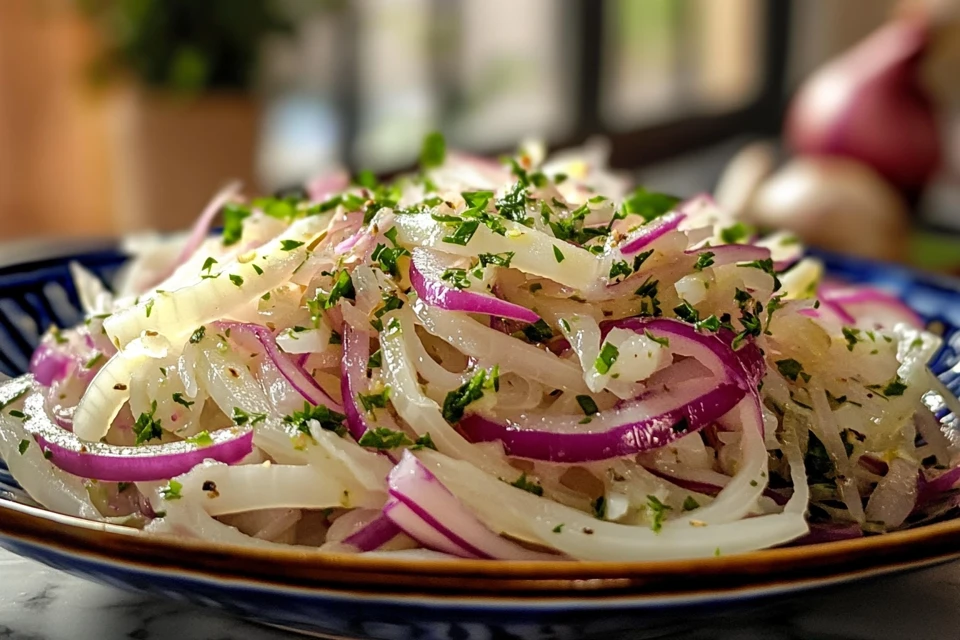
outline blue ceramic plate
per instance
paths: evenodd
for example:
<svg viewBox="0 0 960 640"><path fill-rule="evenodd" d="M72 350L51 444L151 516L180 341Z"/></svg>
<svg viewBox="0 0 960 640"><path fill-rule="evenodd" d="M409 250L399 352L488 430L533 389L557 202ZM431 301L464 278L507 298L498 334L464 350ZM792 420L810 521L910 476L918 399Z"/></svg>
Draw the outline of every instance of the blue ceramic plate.
<svg viewBox="0 0 960 640"><path fill-rule="evenodd" d="M960 519L881 536L805 547L783 548L705 560L634 563L568 563L426 560L309 554L295 549L280 551L222 547L195 541L145 536L134 530L53 514L36 505L17 486L0 461L0 545L20 554L91 580L214 607L269 624L328 637L371 638L567 638L659 635L669 628L734 607L747 607L787 594L930 565L960 558ZM50 323L68 327L82 320L67 264L74 259L109 281L125 259L116 251L103 251L0 269L0 372L16 376L26 369L34 343ZM960 285L954 280L889 266L823 255L832 274L850 281L874 284L898 294L946 336L945 346L934 360L933 368L954 391L960 390Z"/></svg>

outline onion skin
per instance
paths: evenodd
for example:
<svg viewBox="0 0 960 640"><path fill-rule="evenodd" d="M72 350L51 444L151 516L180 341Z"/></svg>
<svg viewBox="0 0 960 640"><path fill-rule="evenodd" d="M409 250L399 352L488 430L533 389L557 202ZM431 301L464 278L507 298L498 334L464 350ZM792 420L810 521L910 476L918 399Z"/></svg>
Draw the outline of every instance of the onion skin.
<svg viewBox="0 0 960 640"><path fill-rule="evenodd" d="M801 88L788 114L786 134L789 145L800 154L842 156L857 159L872 167L893 184L905 190L916 190L925 184L941 163L940 138L932 104L919 82L919 64L929 41L928 27L923 22L902 20L893 22L881 28L853 49L816 72Z"/></svg>

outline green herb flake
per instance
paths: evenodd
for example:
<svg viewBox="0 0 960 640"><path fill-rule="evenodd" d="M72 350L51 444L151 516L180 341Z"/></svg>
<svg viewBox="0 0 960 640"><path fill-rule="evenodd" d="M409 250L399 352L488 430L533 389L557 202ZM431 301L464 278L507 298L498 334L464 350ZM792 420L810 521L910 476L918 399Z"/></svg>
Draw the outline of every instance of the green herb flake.
<svg viewBox="0 0 960 640"><path fill-rule="evenodd" d="M526 473L521 473L520 477L515 481L508 484L537 496L543 496L544 491L541 485L527 479Z"/></svg>
<svg viewBox="0 0 960 640"><path fill-rule="evenodd" d="M454 424L464 417L466 406L482 398L484 394L484 389L488 374L486 370L480 370L465 384L447 394L444 400L442 408L442 414L447 423Z"/></svg>
<svg viewBox="0 0 960 640"><path fill-rule="evenodd" d="M191 437L186 438L186 442L194 445L200 448L208 447L214 445L214 440L206 430L204 430Z"/></svg>
<svg viewBox="0 0 960 640"><path fill-rule="evenodd" d="M261 422L265 421L267 417L265 413L249 413L239 407L233 407L232 420L238 426L248 425L253 426Z"/></svg>
<svg viewBox="0 0 960 640"><path fill-rule="evenodd" d="M594 364L594 368L601 374L607 374L619 356L619 352L618 348L609 342L605 342Z"/></svg>
<svg viewBox="0 0 960 640"><path fill-rule="evenodd" d="M856 344L861 341L860 334L861 333L860 329L844 326L841 331L843 336L846 341L848 351L853 351Z"/></svg>
<svg viewBox="0 0 960 640"><path fill-rule="evenodd" d="M558 263L562 263L565 257L561 250L557 246L553 246L553 251L555 258Z"/></svg>
<svg viewBox="0 0 960 640"><path fill-rule="evenodd" d="M622 261L614 261L611 266L608 277L609 280L614 280L620 276L628 277L633 271L630 266L626 261L620 260Z"/></svg>
<svg viewBox="0 0 960 640"><path fill-rule="evenodd" d="M183 406L189 409L196 402L186 400L182 392L177 392L171 395L174 402Z"/></svg>
<svg viewBox="0 0 960 640"><path fill-rule="evenodd" d="M542 318L536 322L528 325L522 330L524 336L532 343L542 343L551 339L554 334L552 330Z"/></svg>
<svg viewBox="0 0 960 640"><path fill-rule="evenodd" d="M594 515L597 519L604 519L606 515L606 507L607 505L605 497L601 495L595 499L592 503L592 507Z"/></svg>
<svg viewBox="0 0 960 640"><path fill-rule="evenodd" d="M19 443L18 447L18 451L21 456L25 454L28 449L30 445L30 440L22 439Z"/></svg>
<svg viewBox="0 0 960 640"><path fill-rule="evenodd" d="M421 168L424 170L435 168L444 164L446 152L446 144L444 136L438 132L432 132L426 135L422 143L419 159Z"/></svg>
<svg viewBox="0 0 960 640"><path fill-rule="evenodd" d="M680 201L680 198L666 194L651 192L639 186L621 205L623 211L628 214L640 215L647 223L673 210Z"/></svg>
<svg viewBox="0 0 960 640"><path fill-rule="evenodd" d="M485 267L489 265L492 265L504 267L509 267L515 254L514 252L504 252L496 254L488 253L481 253L478 257L481 266Z"/></svg>
<svg viewBox="0 0 960 640"><path fill-rule="evenodd" d="M201 326L194 331L189 339L189 343L193 344L197 344L202 341L205 336L205 326Z"/></svg>
<svg viewBox="0 0 960 640"><path fill-rule="evenodd" d="M564 526L564 523L559 523L561 524L556 525L552 530L553 533L557 533L557 534L561 533Z"/></svg>
<svg viewBox="0 0 960 640"><path fill-rule="evenodd" d="M163 499L168 501L181 499L182 497L181 493L183 486L178 480L171 479L166 487L162 488L160 492Z"/></svg>
<svg viewBox="0 0 960 640"><path fill-rule="evenodd" d="M650 527L654 533L659 533L662 529L663 523L666 517L666 512L673 509L665 504L656 497L648 494L646 507L651 516L651 522Z"/></svg>
<svg viewBox="0 0 960 640"><path fill-rule="evenodd" d="M644 335L650 340L660 345L665 348L669 348L670 342L668 337L658 337L651 333L648 329L644 329Z"/></svg>
<svg viewBox="0 0 960 640"><path fill-rule="evenodd" d="M155 304L155 299L151 299L146 302L145 309L146 316L148 319L151 315Z"/></svg>
<svg viewBox="0 0 960 640"><path fill-rule="evenodd" d="M310 430L310 421L317 421L322 429L333 432L342 437L348 432L343 423L347 416L334 411L323 405L313 406L305 401L303 411L297 411L283 418L283 422L295 426L297 430L307 435L311 435Z"/></svg>
<svg viewBox="0 0 960 640"><path fill-rule="evenodd" d="M480 224L480 220L462 220L458 219L459 223L453 233L442 238L443 242L462 246L466 246L472 238Z"/></svg>
<svg viewBox="0 0 960 640"><path fill-rule="evenodd" d="M576 400L586 416L591 416L599 413L599 410L595 402L591 396L587 395L577 395Z"/></svg>
<svg viewBox="0 0 960 640"><path fill-rule="evenodd" d="M415 450L428 449L437 450L437 448L433 441L430 433L425 433L425 434L417 438L413 445L410 449Z"/></svg>
<svg viewBox="0 0 960 640"><path fill-rule="evenodd" d="M700 320L698 311L688 302L684 300L682 303L673 309L674 313L679 319L692 324L696 324Z"/></svg>
<svg viewBox="0 0 960 640"><path fill-rule="evenodd" d="M257 264L253 263L251 265L256 274L259 276L263 275L264 272L262 268L257 265Z"/></svg>
<svg viewBox="0 0 960 640"><path fill-rule="evenodd" d="M239 275L235 274L230 274L229 277L230 281L238 288L242 286L245 280Z"/></svg>
<svg viewBox="0 0 960 640"><path fill-rule="evenodd" d="M721 230L720 235L722 241L726 244L734 244L742 242L748 239L755 231L750 226L742 222L735 222L734 224Z"/></svg>
<svg viewBox="0 0 960 640"><path fill-rule="evenodd" d="M715 254L709 251L705 251L700 253L694 266L695 271L702 271L703 269L713 265Z"/></svg>
<svg viewBox="0 0 960 640"><path fill-rule="evenodd" d="M700 507L699 502L692 496L688 495L685 499L682 505L682 511L691 511L696 509Z"/></svg>
<svg viewBox="0 0 960 640"><path fill-rule="evenodd" d="M224 246L230 246L238 242L242 238L243 221L252 214L246 206L234 203L229 203L224 206L222 214L224 222L224 227L222 235L222 241Z"/></svg>
<svg viewBox="0 0 960 640"><path fill-rule="evenodd" d="M157 403L155 399L151 403L151 410L145 413L141 413L133 426L133 430L136 436L135 445L141 445L152 440L161 438L163 434L161 425L161 421L155 418L155 414L157 409Z"/></svg>
<svg viewBox="0 0 960 640"><path fill-rule="evenodd" d="M414 444L414 441L401 431L392 430L386 427L378 427L366 430L357 443L361 446L383 451L390 450Z"/></svg>
<svg viewBox="0 0 960 640"><path fill-rule="evenodd" d="M632 267L634 272L638 271L645 261L655 252L651 249L640 253L635 256L634 261Z"/></svg>
<svg viewBox="0 0 960 640"><path fill-rule="evenodd" d="M373 413L376 408L386 409L390 393L390 387L386 386L379 393L363 394L358 394L358 399L366 412Z"/></svg>
<svg viewBox="0 0 960 640"><path fill-rule="evenodd" d="M94 355L85 362L84 367L86 369L92 369L100 363L104 358L104 354L98 351L94 353Z"/></svg>
<svg viewBox="0 0 960 640"><path fill-rule="evenodd" d="M789 358L788 359L778 360L775 363L781 375L790 380L795 382L803 372L803 365L795 359Z"/></svg>

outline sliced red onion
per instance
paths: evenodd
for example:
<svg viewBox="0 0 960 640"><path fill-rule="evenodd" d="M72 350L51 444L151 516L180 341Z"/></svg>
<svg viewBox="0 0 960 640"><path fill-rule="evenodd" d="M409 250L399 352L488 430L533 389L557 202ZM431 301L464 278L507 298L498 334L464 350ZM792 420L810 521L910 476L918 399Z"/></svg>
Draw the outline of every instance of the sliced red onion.
<svg viewBox="0 0 960 640"><path fill-rule="evenodd" d="M353 438L358 441L371 426L367 421L365 412L357 406L357 394L367 390L366 377L367 364L370 356L370 334L352 329L349 324L344 323L342 333L343 348L344 352L341 364L341 391L348 428Z"/></svg>
<svg viewBox="0 0 960 640"><path fill-rule="evenodd" d="M250 453L253 447L253 429L237 427L219 430L209 434L213 444L203 446L183 441L158 445L130 446L116 446L98 442L87 442L51 422L44 409L43 397L37 393L27 398L24 411L29 417L24 422L24 429L32 434L41 448L49 454L51 463L63 470L76 476L110 482L137 482L165 480L185 473L205 460L210 458L230 465L238 462Z"/></svg>
<svg viewBox="0 0 960 640"><path fill-rule="evenodd" d="M620 250L625 257L639 253L649 245L667 234L677 229L682 221L686 218L686 214L679 209L659 217L644 225L630 238L621 245Z"/></svg>
<svg viewBox="0 0 960 640"><path fill-rule="evenodd" d="M448 310L482 314L531 323L537 322L540 318L537 314L522 306L485 294L465 289L461 290L447 286L441 279L442 268L429 251L414 249L410 270L410 278L412 286L421 300L428 305Z"/></svg>
<svg viewBox="0 0 960 640"><path fill-rule="evenodd" d="M666 392L656 392L627 401L612 409L593 416L587 424L582 424L583 416L554 416L538 421L527 418L499 422L474 414L461 419L460 428L471 441L500 441L509 455L525 458L567 463L602 460L630 455L665 446L683 436L703 428L735 407L751 388L753 384L740 359L721 338L711 334L701 334L694 327L675 320L631 318L607 324L605 331L618 327L670 339L670 352L695 357L715 375L697 379Z"/></svg>
<svg viewBox="0 0 960 640"><path fill-rule="evenodd" d="M838 287L827 285L821 287L819 297L822 303L830 306L832 310L838 309L849 318L850 324L862 320L873 320L877 324L886 328L891 328L899 322L904 322L915 328L922 329L925 325L923 319L912 309L896 297L879 289L867 287Z"/></svg>
<svg viewBox="0 0 960 640"><path fill-rule="evenodd" d="M388 477L391 500L384 509L384 514L407 534L428 548L466 558L516 560L558 560L558 556L530 551L501 537L487 527L471 512L425 467L409 451L405 451L402 460L391 472Z"/></svg>
<svg viewBox="0 0 960 640"><path fill-rule="evenodd" d="M351 545L362 552L366 552L376 550L392 540L403 531L386 514L382 514L346 538L342 542Z"/></svg>
<svg viewBox="0 0 960 640"><path fill-rule="evenodd" d="M728 264L744 262L751 262L770 258L771 254L769 249L761 247L745 244L727 244L693 249L687 249L684 254L696 256L706 252L714 253L712 266L720 266Z"/></svg>
<svg viewBox="0 0 960 640"><path fill-rule="evenodd" d="M349 174L341 168L328 173L324 173L310 180L306 186L306 190L311 200L315 202L321 201L338 192L345 190L349 185Z"/></svg>
<svg viewBox="0 0 960 640"><path fill-rule="evenodd" d="M38 383L46 387L50 387L55 383L62 381L68 377L75 363L75 357L58 349L44 341L37 347L32 356L29 366L29 370L34 376Z"/></svg>
<svg viewBox="0 0 960 640"><path fill-rule="evenodd" d="M326 406L339 412L343 410L339 403L332 399L308 373L294 360L280 350L272 333L265 327L257 324L228 321L221 321L214 324L218 331L235 333L254 337L263 347L266 355L277 368L281 374L303 398L315 406Z"/></svg>

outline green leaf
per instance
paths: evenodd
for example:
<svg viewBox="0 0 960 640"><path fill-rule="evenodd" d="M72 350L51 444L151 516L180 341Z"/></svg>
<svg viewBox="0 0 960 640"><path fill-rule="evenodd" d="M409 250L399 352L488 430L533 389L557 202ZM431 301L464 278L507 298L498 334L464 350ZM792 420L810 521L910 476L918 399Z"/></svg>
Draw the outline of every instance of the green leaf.
<svg viewBox="0 0 960 640"><path fill-rule="evenodd" d="M390 387L386 386L379 393L365 394L358 394L358 399L366 412L373 413L375 408L386 408L390 393Z"/></svg>
<svg viewBox="0 0 960 640"><path fill-rule="evenodd" d="M359 446L381 450L390 450L405 446L413 445L414 441L401 431L397 431L384 427L377 427L372 429L368 429L362 436L358 442Z"/></svg>
<svg viewBox="0 0 960 640"><path fill-rule="evenodd" d="M515 254L513 251L495 254L489 253L483 253L479 254L480 265L484 267L491 265L505 267L509 267Z"/></svg>
<svg viewBox="0 0 960 640"><path fill-rule="evenodd" d="M687 301L683 300L680 305L679 305L672 310L678 318L688 323L695 324L700 320L698 311Z"/></svg>
<svg viewBox="0 0 960 640"><path fill-rule="evenodd" d="M318 422L322 430L331 431L342 437L348 432L343 423L347 416L331 410L325 406L313 406L305 401L303 410L294 412L290 415L284 416L283 421L296 427L298 431L310 435L310 422L314 420Z"/></svg>
<svg viewBox="0 0 960 640"><path fill-rule="evenodd" d="M706 268L714 264L715 253L708 251L699 254L696 262L694 266L695 271L701 271Z"/></svg>
<svg viewBox="0 0 960 640"><path fill-rule="evenodd" d="M746 240L754 233L754 229L750 226L742 222L735 222L734 224L721 230L720 235L723 242L727 244L735 244Z"/></svg>
<svg viewBox="0 0 960 640"><path fill-rule="evenodd" d="M444 163L446 152L446 145L444 136L438 132L432 132L426 135L422 143L420 155L420 167L425 170L435 168L440 166Z"/></svg>
<svg viewBox="0 0 960 640"><path fill-rule="evenodd" d="M554 335L552 330L542 318L536 322L525 326L522 331L529 341L533 343L541 343L550 340Z"/></svg>
<svg viewBox="0 0 960 640"><path fill-rule="evenodd" d="M671 195L646 191L643 187L639 187L622 203L622 208L626 214L639 215L647 222L659 217L673 210L681 199Z"/></svg>
<svg viewBox="0 0 960 640"><path fill-rule="evenodd" d="M527 479L526 473L521 473L520 477L515 481L510 483L513 486L528 492L537 496L543 496L544 491L541 485L538 484Z"/></svg>
<svg viewBox="0 0 960 640"><path fill-rule="evenodd" d="M798 377L803 371L803 367L801 363L794 359L791 358L787 359L779 360L775 362L780 373L785 377L792 381L796 381Z"/></svg>
<svg viewBox="0 0 960 640"><path fill-rule="evenodd" d="M480 224L480 220L458 220L459 223L451 234L442 238L443 242L462 246L466 246L472 238Z"/></svg>
<svg viewBox="0 0 960 640"><path fill-rule="evenodd" d="M242 238L243 221L251 215L249 208L243 205L233 203L229 203L224 206L222 214L224 221L224 227L222 237L223 246L230 246L238 242Z"/></svg>
<svg viewBox="0 0 960 640"><path fill-rule="evenodd" d="M451 424L457 423L464 415L466 407L473 402L480 399L484 396L484 388L487 378L487 370L480 370L465 384L447 394L443 402L442 413L445 420Z"/></svg>
<svg viewBox="0 0 960 640"><path fill-rule="evenodd" d="M281 249L286 252L288 252L300 247L304 244L303 242L287 239L283 239L285 240L281 240Z"/></svg>
<svg viewBox="0 0 960 640"><path fill-rule="evenodd" d="M454 288L462 290L470 287L470 281L465 269L459 268L447 268L441 275L441 280L442 280L448 283Z"/></svg>
<svg viewBox="0 0 960 640"><path fill-rule="evenodd" d="M555 258L558 263L562 263L565 257L561 250L557 246L553 246L553 251Z"/></svg>
<svg viewBox="0 0 960 640"><path fill-rule="evenodd" d="M644 335L649 339L665 348L669 348L670 344L669 338L665 337L658 337L651 333L648 329L644 329Z"/></svg>
<svg viewBox="0 0 960 640"><path fill-rule="evenodd" d="M173 479L169 481L167 486L161 489L160 493L164 500L176 500L182 498L181 492L183 487L179 481Z"/></svg>
<svg viewBox="0 0 960 640"><path fill-rule="evenodd" d="M692 496L688 495L685 499L682 505L683 511L691 511L696 509L700 507L699 502Z"/></svg>
<svg viewBox="0 0 960 640"><path fill-rule="evenodd" d="M240 275L234 274L229 274L229 278L232 283L239 288L243 285L244 279Z"/></svg>
<svg viewBox="0 0 960 640"><path fill-rule="evenodd" d="M651 528L655 533L659 533L662 529L663 523L666 517L666 512L673 509L660 501L656 496L648 495L646 508L651 513Z"/></svg>
<svg viewBox="0 0 960 640"><path fill-rule="evenodd" d="M211 446L214 444L214 440L206 430L204 430L191 437L186 438L185 441L198 447L203 448Z"/></svg>
<svg viewBox="0 0 960 640"><path fill-rule="evenodd" d="M577 395L576 400L586 416L590 416L599 413L599 410L595 402L591 396L587 395Z"/></svg>
<svg viewBox="0 0 960 640"><path fill-rule="evenodd" d="M241 426L248 424L251 426L255 425L266 420L266 413L249 413L239 407L234 407L232 417L233 420L236 425Z"/></svg>
<svg viewBox="0 0 960 640"><path fill-rule="evenodd" d="M153 439L160 439L163 434L160 420L155 419L155 413L157 409L157 403L155 399L151 403L151 410L145 413L141 413L133 426L133 430L136 436L135 445L141 445Z"/></svg>
<svg viewBox="0 0 960 640"><path fill-rule="evenodd" d="M185 399L183 393L177 392L171 396L174 402L183 406L188 409L196 403L193 401L189 401Z"/></svg>
<svg viewBox="0 0 960 640"><path fill-rule="evenodd" d="M22 439L18 446L18 451L20 455L24 455L28 449L30 445L30 440Z"/></svg>
<svg viewBox="0 0 960 640"><path fill-rule="evenodd" d="M430 433L425 433L425 434L417 438L413 445L410 449L417 450L426 448L428 449L437 450L437 448L431 437Z"/></svg>
<svg viewBox="0 0 960 640"><path fill-rule="evenodd" d="M204 338L206 329L205 330L205 326L201 326L192 333L188 343L194 344L198 344Z"/></svg>
<svg viewBox="0 0 960 640"><path fill-rule="evenodd" d="M619 352L618 348L609 342L605 342L594 364L594 368L601 374L607 374L619 356Z"/></svg>

